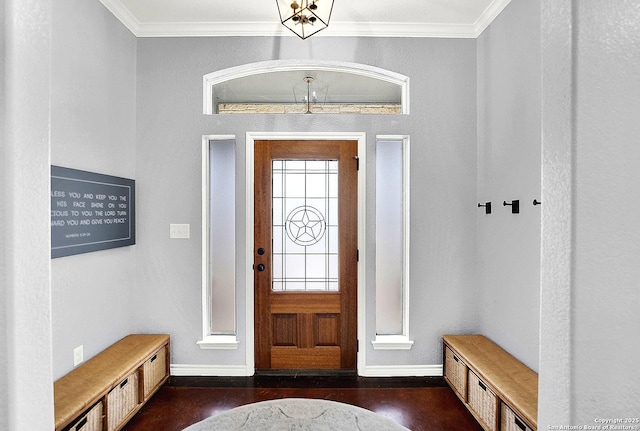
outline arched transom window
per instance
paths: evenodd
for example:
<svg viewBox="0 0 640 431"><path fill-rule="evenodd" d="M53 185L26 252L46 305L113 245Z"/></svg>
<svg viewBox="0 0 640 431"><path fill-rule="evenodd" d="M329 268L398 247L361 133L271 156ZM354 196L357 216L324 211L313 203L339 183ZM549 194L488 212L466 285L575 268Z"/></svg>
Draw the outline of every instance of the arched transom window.
<svg viewBox="0 0 640 431"><path fill-rule="evenodd" d="M204 114L293 114L297 113L366 114L409 114L408 93L409 78L405 76L382 69L367 65L339 62L295 61L282 60L254 63L211 73L204 76Z"/></svg>

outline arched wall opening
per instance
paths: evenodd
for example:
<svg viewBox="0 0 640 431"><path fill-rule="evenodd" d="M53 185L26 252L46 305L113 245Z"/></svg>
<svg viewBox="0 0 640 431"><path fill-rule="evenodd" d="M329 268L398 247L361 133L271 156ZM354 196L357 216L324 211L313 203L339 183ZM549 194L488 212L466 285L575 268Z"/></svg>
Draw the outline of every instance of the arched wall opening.
<svg viewBox="0 0 640 431"><path fill-rule="evenodd" d="M272 107L277 105L283 109L262 111L248 108L244 113L295 113L299 112L314 113L358 113L409 114L409 77L397 73L368 65L344 62L301 60L276 60L246 64L210 73L203 76L203 113L209 115L219 113L220 103L231 103L255 106L260 105ZM350 107L340 111L339 106Z"/></svg>

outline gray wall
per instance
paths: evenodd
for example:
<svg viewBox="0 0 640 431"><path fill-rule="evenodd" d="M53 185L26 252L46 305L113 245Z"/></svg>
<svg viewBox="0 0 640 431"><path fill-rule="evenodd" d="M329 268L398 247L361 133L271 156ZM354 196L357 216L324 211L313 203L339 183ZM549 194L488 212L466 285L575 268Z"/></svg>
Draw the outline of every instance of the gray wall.
<svg viewBox="0 0 640 431"><path fill-rule="evenodd" d="M3 317L0 321L0 369L0 411L0 426L4 429L8 428L8 403L9 395L8 390L9 372L8 368L9 334L9 320L5 317L8 313L8 297L7 293L9 284L3 275L0 293L0 313ZM4 144L5 136L5 102L0 104L0 134L3 145L0 145L0 160L2 164L0 178L1 184L6 184L10 181L8 165L5 163L7 148ZM5 40L8 35L7 28L4 24L0 30L0 100L6 100ZM0 273L7 274L9 269L8 250L4 244L8 243L6 230L1 230L0 235L0 257ZM4 204L0 208L0 224L8 227L10 218ZM5 2L1 2L0 7L0 22L5 23ZM6 195L3 187L2 196Z"/></svg>
<svg viewBox="0 0 640 431"><path fill-rule="evenodd" d="M173 363L235 365L244 364L244 352L202 352L195 344L201 334L200 271L200 144L202 134L233 133L239 137L239 202L244 202L244 135L246 131L363 131L368 133L368 153L372 155L375 134L411 134L412 143L412 235L413 276L411 336L417 343L409 353L373 352L367 342L369 364L440 364L440 335L445 332L466 332L475 326L474 296L465 291L473 282L475 213L472 205L475 200L475 42L471 40L321 39L303 42L290 38L136 39L99 3L70 0L56 3L53 12L51 132L51 164L137 179L138 193L138 245L52 260L53 367L55 379L73 369L73 347L83 344L87 359L129 332L169 332L173 338ZM202 114L202 75L219 69L262 60L285 58L309 58L370 63L411 76L412 115L395 117L363 116L357 118L300 116L293 118L262 116L207 117ZM191 222L192 240L168 241L168 223ZM244 270L239 268L239 330L244 334ZM244 209L241 203L238 214L239 242L244 245ZM367 320L374 322L373 289L368 290ZM367 256L374 262L373 236ZM238 263L244 265L244 250L238 249ZM372 287L373 269L370 265L367 284ZM370 189L373 182L373 166L370 162ZM369 340L375 336L372 324L368 331ZM450 310L443 310L442 303L451 304ZM384 63L375 62L386 52Z"/></svg>
<svg viewBox="0 0 640 431"><path fill-rule="evenodd" d="M576 69L576 125L575 228L576 252L575 256L574 325L574 421L581 423L603 416L624 417L631 412L640 413L640 372L637 359L640 355L640 344L635 340L640 329L640 293L638 289L640 277L640 202L637 198L640 181L640 121L640 24L638 2L627 0L615 2L611 0L578 5L575 18L578 24ZM617 371L611 374L601 373L602 365L612 360ZM608 400L604 405L601 401L603 396Z"/></svg>
<svg viewBox="0 0 640 431"><path fill-rule="evenodd" d="M63 0L54 2L52 23L51 112L51 164L129 178L135 178L136 160L135 124L136 70L136 38L98 1L74 0ZM135 286L136 246L52 259L52 272L53 357L55 379L73 369L73 348L84 345L85 360L91 357L128 333L135 332L131 316L135 308L130 295Z"/></svg>
<svg viewBox="0 0 640 431"><path fill-rule="evenodd" d="M0 220L9 227L1 232L2 298L0 397L0 426L9 429L48 429L52 412L51 380L71 367L71 348L83 342L90 354L131 330L167 330L176 340L174 363L222 363L239 359L197 351L193 344L199 336L199 241L168 242L167 224L181 220L199 226L199 144L202 133L234 133L242 139L246 130L363 130L369 133L410 133L413 146L413 316L425 316L411 325L417 346L408 355L372 355L373 363L438 363L440 333L474 331L482 325L492 326L473 306L486 294L474 290L477 209L475 171L476 76L475 41L342 39L316 39L307 45L289 38L213 39L135 40L103 10L77 2L56 2L52 32L49 0L8 1L1 5L3 47L1 72L2 189L12 206L3 205ZM636 144L639 93L638 26L634 1L576 2L572 0L541 0L543 158L540 337L540 430L550 425L593 424L594 418L636 416L638 393L637 345L633 343L639 325L638 204L635 200L640 150ZM200 110L202 74L251 61L294 57L370 62L412 77L412 115L408 117L309 118L239 117L235 119L204 117ZM51 120L51 162L60 164L136 177L141 197L140 237L138 246L49 262L48 224L49 128ZM73 6L86 21L82 35L95 40L101 65L97 68L65 28L58 28L59 13ZM105 108L93 111L82 125L83 109L72 109L65 104L88 104L93 86L75 87L63 77L68 71L83 83L85 73L108 81L110 92L98 90ZM138 108L102 130L99 116L135 109L130 92L138 91ZM76 66L61 64L65 40L77 48ZM100 285L96 298L83 296L81 287ZM170 206L157 204L167 191L177 191ZM492 179L495 171L483 167L477 178ZM64 320L87 305L92 312ZM477 63L493 64L492 57L485 52ZM107 139L87 132L94 129L107 135ZM53 361L51 357L51 327L54 334ZM495 94L478 86L477 94ZM121 314L115 320L102 309ZM478 157L493 154L483 147ZM490 123L484 118L477 130Z"/></svg>
<svg viewBox="0 0 640 431"><path fill-rule="evenodd" d="M187 38L139 39L137 74L137 146L138 216L137 274L134 301L140 312L135 315L135 326L144 331L165 331L172 335L173 362L180 364L244 365L245 328L244 277L245 260L244 143L246 131L313 132L342 131L367 133L368 154L372 156L375 134L407 134L411 136L412 155L411 234L412 253L411 294L411 338L415 340L413 350L406 352L373 352L370 343L374 336L374 281L372 264L367 275L367 338L365 342L368 365L432 365L441 363L441 334L449 332L468 332L477 327L475 285L476 55L475 40L351 38L313 38L303 42L294 38ZM202 77L207 73L252 62L278 59L316 59L371 64L409 76L411 80L411 116L256 115L206 116L202 114ZM235 134L238 140L238 238L237 261L239 266L238 295L240 349L236 352L202 351L194 344L201 336L201 228L201 137L209 134ZM169 223L190 223L191 240L169 240L168 232ZM367 254L370 263L374 262L374 236L370 227ZM368 191L369 210L374 201L371 192L374 182L371 176ZM375 164L371 156L369 162L371 175Z"/></svg>
<svg viewBox="0 0 640 431"><path fill-rule="evenodd" d="M539 338L539 316L541 207L532 205L533 199L541 200L541 83L540 2L528 0L511 2L478 39L478 171L477 184L478 202L492 201L492 215L486 215L480 207L477 212L477 286L480 291L479 307L481 315L478 331L488 336L531 368L538 372ZM520 215L512 214L510 206L504 207L502 202L520 199Z"/></svg>
<svg viewBox="0 0 640 431"><path fill-rule="evenodd" d="M640 148L637 144L640 127L637 120L640 110L639 55L640 38L637 1L586 2L543 0L543 114L544 130L543 153L543 198L546 202L543 215L541 348L540 413L539 427L550 425L595 425L595 418L614 418L637 417L640 394L640 371L637 366L640 294L637 288L640 277L640 238L637 224L640 213L640 203L635 199L640 178Z"/></svg>
<svg viewBox="0 0 640 431"><path fill-rule="evenodd" d="M640 355L640 345L635 341L640 327L640 293L638 289L640 277L640 202L637 198L640 181L640 125L638 121L640 110L640 25L638 2L628 0L616 2L609 0L578 7L576 18L579 26L577 36L576 87L576 206L575 238L576 242L574 314L574 396L575 404L574 421L581 423L606 414L616 417L625 417L629 412L640 413L640 372L637 359ZM613 359L615 373L600 373L602 365ZM600 402L603 395L609 401L604 405Z"/></svg>
<svg viewBox="0 0 640 431"><path fill-rule="evenodd" d="M7 0L0 7L0 40L2 44L0 70L0 197L0 221L3 227L0 236L0 362L0 428L8 430L50 430L53 414L53 399L51 361L51 338L49 232L49 114L50 86L49 82L51 33L50 28L51 6L48 0Z"/></svg>

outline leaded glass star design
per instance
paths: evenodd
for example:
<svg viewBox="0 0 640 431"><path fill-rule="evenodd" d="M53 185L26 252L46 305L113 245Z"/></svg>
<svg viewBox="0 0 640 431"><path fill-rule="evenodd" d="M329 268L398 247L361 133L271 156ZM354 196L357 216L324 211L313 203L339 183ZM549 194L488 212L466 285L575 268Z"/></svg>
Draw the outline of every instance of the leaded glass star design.
<svg viewBox="0 0 640 431"><path fill-rule="evenodd" d="M295 243L299 245L306 246L316 244L323 237L326 227L325 221L323 215L315 208L308 206L301 206L290 212L286 222L286 229L288 237Z"/></svg>

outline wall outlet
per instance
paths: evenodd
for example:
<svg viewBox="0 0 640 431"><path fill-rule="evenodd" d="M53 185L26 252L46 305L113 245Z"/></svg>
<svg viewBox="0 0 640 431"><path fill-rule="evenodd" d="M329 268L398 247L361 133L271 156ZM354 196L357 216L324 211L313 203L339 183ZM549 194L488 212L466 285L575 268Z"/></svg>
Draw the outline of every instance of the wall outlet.
<svg viewBox="0 0 640 431"><path fill-rule="evenodd" d="M170 238L179 238L186 239L190 238L190 225L188 224L170 224Z"/></svg>
<svg viewBox="0 0 640 431"><path fill-rule="evenodd" d="M83 362L83 345L81 345L73 349L74 362L74 366L76 366L82 362Z"/></svg>

